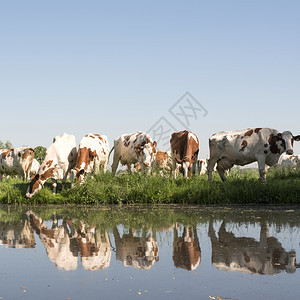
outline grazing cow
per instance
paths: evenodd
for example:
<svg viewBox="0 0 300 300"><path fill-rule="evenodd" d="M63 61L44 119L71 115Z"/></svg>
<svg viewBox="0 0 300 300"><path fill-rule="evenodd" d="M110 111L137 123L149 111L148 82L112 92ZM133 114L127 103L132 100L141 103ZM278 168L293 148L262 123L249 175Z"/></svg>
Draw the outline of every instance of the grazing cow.
<svg viewBox="0 0 300 300"><path fill-rule="evenodd" d="M276 165L280 156L284 151L288 154L293 154L293 142L300 140L300 135L294 137L291 132L285 131L281 133L274 129L266 128L254 128L252 129L239 130L227 132L225 131L217 133L211 136L209 140L210 158L208 164L208 178L210 182L212 179L212 173L215 165L217 162L217 170L222 180L225 181L226 179L224 174L225 170L230 170L235 165L245 165L257 161L260 177L263 181L266 177L266 165L271 166Z"/></svg>
<svg viewBox="0 0 300 300"><path fill-rule="evenodd" d="M132 229L130 229L128 234L124 233L121 237L117 227L114 227L113 232L116 248L116 259L122 262L124 266L130 266L144 270L149 269L153 266L154 262L159 260L158 252L159 250L157 243L151 235L148 236L144 230L141 237L136 237Z"/></svg>
<svg viewBox="0 0 300 300"><path fill-rule="evenodd" d="M282 154L279 159L278 163L279 167L281 170L287 168L292 169L296 168L295 169L300 167L300 154L292 155Z"/></svg>
<svg viewBox="0 0 300 300"><path fill-rule="evenodd" d="M198 172L197 172L199 176L206 174L207 170L207 160L203 159L199 159L197 162Z"/></svg>
<svg viewBox="0 0 300 300"><path fill-rule="evenodd" d="M246 237L236 237L233 233L226 230L225 222L223 222L219 230L217 237L211 221L210 220L209 225L208 235L211 241L212 247L212 263L217 269L228 271L237 271L243 273L248 273L264 275L274 275L284 271L288 273L294 273L300 266L296 261L296 255L295 251L288 252L284 249L279 241L274 237L269 237L269 231L264 221L261 226L260 238L258 242L254 238Z"/></svg>
<svg viewBox="0 0 300 300"><path fill-rule="evenodd" d="M192 170L193 174L195 171L199 149L199 142L197 136L193 133L189 131L185 130L184 131L176 132L171 135L170 143L171 145L171 151L172 165L174 174L174 178L177 178L178 168L177 164L179 164L179 170L182 170L184 178L189 178Z"/></svg>
<svg viewBox="0 0 300 300"><path fill-rule="evenodd" d="M114 149L114 154L112 168L112 172L114 176L118 166L119 160L122 165L127 165L129 171L131 174L132 167L135 163L139 162L143 170L147 169L148 175L151 171L151 165L154 159L155 159L157 143L151 139L151 138L148 134L144 132L139 131L131 134L126 134L122 135L114 141L114 147L111 149L110 154Z"/></svg>
<svg viewBox="0 0 300 300"><path fill-rule="evenodd" d="M196 228L193 228L189 226L184 226L183 233L181 237L178 234L178 228L174 228L173 254L173 258L174 264L176 268L181 268L187 270L195 270L199 265L201 261L201 251L198 237Z"/></svg>
<svg viewBox="0 0 300 300"><path fill-rule="evenodd" d="M105 174L108 161L109 149L109 145L107 137L103 135L89 133L85 136L84 136L80 142L78 152L76 164L75 168L71 170L71 174L70 179L72 183L76 177L78 183L82 183L85 175L88 174L97 175L99 172L101 166Z"/></svg>
<svg viewBox="0 0 300 300"><path fill-rule="evenodd" d="M31 179L32 177L32 176L36 175L40 167L40 163L35 159L33 159L32 163L29 170L29 175Z"/></svg>
<svg viewBox="0 0 300 300"><path fill-rule="evenodd" d="M157 151L155 159L152 164L152 167L153 171L158 171L160 175L163 175L172 171L172 161L171 156L169 152L161 151Z"/></svg>
<svg viewBox="0 0 300 300"><path fill-rule="evenodd" d="M35 176L31 181L28 187L26 194L26 198L31 198L35 193L41 189L46 181L51 178L53 183L53 193L56 193L57 180L62 180L62 189L64 189L65 183L70 170L75 166L77 155L75 136L64 133L63 135L57 136L53 139L53 142L47 150L45 158L39 169L38 173Z"/></svg>
<svg viewBox="0 0 300 300"><path fill-rule="evenodd" d="M23 180L29 180L29 172L34 156L34 149L27 147L20 147L22 148L4 149L0 150L0 179L2 182L2 174L9 175L19 175L23 177Z"/></svg>

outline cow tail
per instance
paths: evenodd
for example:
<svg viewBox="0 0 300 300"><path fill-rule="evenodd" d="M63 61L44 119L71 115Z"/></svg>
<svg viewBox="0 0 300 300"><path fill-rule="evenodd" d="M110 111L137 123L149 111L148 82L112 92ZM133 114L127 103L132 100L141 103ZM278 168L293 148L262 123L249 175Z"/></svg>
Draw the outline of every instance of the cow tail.
<svg viewBox="0 0 300 300"><path fill-rule="evenodd" d="M114 146L113 146L109 153L108 160L109 161L110 156L113 150L114 150Z"/></svg>

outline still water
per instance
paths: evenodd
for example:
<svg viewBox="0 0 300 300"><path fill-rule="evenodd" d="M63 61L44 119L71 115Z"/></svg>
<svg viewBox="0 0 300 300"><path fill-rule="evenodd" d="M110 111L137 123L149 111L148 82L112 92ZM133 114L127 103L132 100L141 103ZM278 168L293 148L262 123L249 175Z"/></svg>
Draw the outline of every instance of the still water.
<svg viewBox="0 0 300 300"><path fill-rule="evenodd" d="M149 206L80 208L76 207L0 207L0 299L187 299L192 297L198 299L300 299L299 245L300 239L300 207L208 207Z"/></svg>

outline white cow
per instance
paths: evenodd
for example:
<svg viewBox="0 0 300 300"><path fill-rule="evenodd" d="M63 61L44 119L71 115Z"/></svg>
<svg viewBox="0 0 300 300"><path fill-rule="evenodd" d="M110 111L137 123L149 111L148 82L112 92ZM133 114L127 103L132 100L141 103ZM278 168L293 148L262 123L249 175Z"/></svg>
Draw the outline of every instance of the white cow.
<svg viewBox="0 0 300 300"><path fill-rule="evenodd" d="M24 180L29 180L29 173L30 167L32 163L34 155L34 149L29 147L20 147L22 148L4 149L0 150L0 180L2 181L2 174L9 175L18 175L22 176Z"/></svg>
<svg viewBox="0 0 300 300"><path fill-rule="evenodd" d="M114 147L111 149L110 154L114 149L114 154L112 168L113 176L116 172L117 168L120 160L122 165L127 165L129 171L131 173L132 167L135 163L139 162L143 170L147 169L149 174L151 170L151 165L155 158L156 151L156 147L157 143L151 139L151 138L148 134L144 132L139 131L131 134L124 134L115 140L114 141Z"/></svg>
<svg viewBox="0 0 300 300"><path fill-rule="evenodd" d="M72 183L75 178L79 181L77 182L81 184L86 174L98 175L101 166L105 174L108 161L109 151L109 145L107 137L103 135L89 133L80 141L77 158L76 164L75 168L71 170L71 174L70 179Z"/></svg>
<svg viewBox="0 0 300 300"><path fill-rule="evenodd" d="M279 159L278 163L279 167L281 170L287 168L291 168L289 169L295 168L299 168L300 166L300 154L296 154L292 155L282 154Z"/></svg>
<svg viewBox="0 0 300 300"><path fill-rule="evenodd" d="M64 190L65 183L70 170L75 166L77 155L75 136L65 133L63 135L57 136L53 139L53 142L47 150L45 158L39 169L38 173L36 175L31 181L28 187L26 194L26 198L31 198L35 193L41 189L46 181L51 178L53 183L53 193L56 193L57 180L62 180L62 187Z"/></svg>
<svg viewBox="0 0 300 300"><path fill-rule="evenodd" d="M31 177L37 174L38 171L40 167L40 163L35 159L33 159L32 163L29 170L29 176Z"/></svg>
<svg viewBox="0 0 300 300"><path fill-rule="evenodd" d="M275 129L265 128L254 128L250 129L231 131L225 131L217 133L211 136L209 140L210 158L208 164L208 178L210 182L212 179L212 173L215 165L217 162L217 169L220 176L223 181L226 179L224 174L225 170L230 170L235 165L246 165L256 161L258 162L259 173L262 180L266 179L266 165L271 166L275 165L278 161L281 154L285 152L291 156L293 153L293 140L300 141L300 136L293 136L290 131L285 131L281 133Z"/></svg>

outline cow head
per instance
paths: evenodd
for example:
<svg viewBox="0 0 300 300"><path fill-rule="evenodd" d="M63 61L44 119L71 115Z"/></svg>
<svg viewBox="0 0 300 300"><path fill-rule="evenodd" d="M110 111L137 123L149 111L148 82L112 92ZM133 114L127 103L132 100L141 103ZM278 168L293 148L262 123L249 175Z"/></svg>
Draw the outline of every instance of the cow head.
<svg viewBox="0 0 300 300"><path fill-rule="evenodd" d="M289 155L292 155L294 153L293 148L293 141L295 140L299 140L299 135L298 137L294 137L290 131L285 131L283 132L281 137L284 142L283 144L285 152Z"/></svg>
<svg viewBox="0 0 300 300"><path fill-rule="evenodd" d="M78 168L75 168L71 170L70 175L70 180L72 183L72 188L73 186L73 182L76 180L79 184L82 183L83 179L84 179L85 173L84 169L79 170Z"/></svg>
<svg viewBox="0 0 300 300"><path fill-rule="evenodd" d="M155 159L157 142L156 144L155 140L154 142L142 143L142 144L135 147L137 153L139 158L139 161L142 162L143 166L147 168L148 169L150 169L152 163Z"/></svg>
<svg viewBox="0 0 300 300"><path fill-rule="evenodd" d="M43 185L43 184L40 180L40 175L38 174L36 174L31 181L27 189L26 194L26 198L30 198L35 194L41 189L42 189Z"/></svg>

